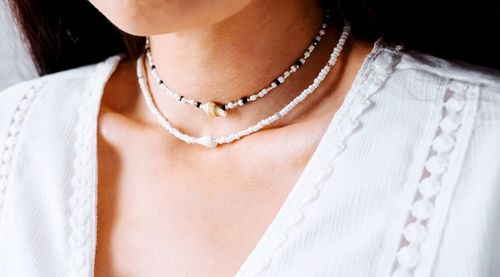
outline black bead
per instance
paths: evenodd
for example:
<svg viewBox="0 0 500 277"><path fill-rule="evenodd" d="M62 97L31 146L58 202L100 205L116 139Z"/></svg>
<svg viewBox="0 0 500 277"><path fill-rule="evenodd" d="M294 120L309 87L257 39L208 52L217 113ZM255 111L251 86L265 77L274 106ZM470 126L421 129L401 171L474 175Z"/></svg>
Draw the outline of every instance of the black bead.
<svg viewBox="0 0 500 277"><path fill-rule="evenodd" d="M161 81L160 79L159 84L163 84L164 83L162 79Z"/></svg>
<svg viewBox="0 0 500 277"><path fill-rule="evenodd" d="M199 108L201 104L201 102L197 101L196 102L196 107L198 107Z"/></svg>
<svg viewBox="0 0 500 277"><path fill-rule="evenodd" d="M185 97L181 95L179 99L179 101L183 101L181 100Z"/></svg>
<svg viewBox="0 0 500 277"><path fill-rule="evenodd" d="M157 67L155 65L151 65L151 69L155 69Z"/></svg>
<svg viewBox="0 0 500 277"><path fill-rule="evenodd" d="M244 105L245 104L247 103L247 98L246 97L242 97L241 99Z"/></svg>
<svg viewBox="0 0 500 277"><path fill-rule="evenodd" d="M294 65L297 67L301 67L303 65L301 61L299 60L297 60Z"/></svg>
<svg viewBox="0 0 500 277"><path fill-rule="evenodd" d="M222 105L220 106L222 110L226 110L226 109L225 105Z"/></svg>

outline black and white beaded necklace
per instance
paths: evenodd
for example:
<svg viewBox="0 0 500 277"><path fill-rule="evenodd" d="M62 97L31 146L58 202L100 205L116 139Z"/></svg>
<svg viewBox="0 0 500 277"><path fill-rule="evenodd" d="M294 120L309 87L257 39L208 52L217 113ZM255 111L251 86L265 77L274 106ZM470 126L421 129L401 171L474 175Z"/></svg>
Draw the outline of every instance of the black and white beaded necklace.
<svg viewBox="0 0 500 277"><path fill-rule="evenodd" d="M189 135L180 130L172 125L159 109L154 100L150 90L149 85L144 68L146 66L142 55L137 59L137 76L140 88L149 110L162 126L173 136L189 144L199 144L208 147L215 147L222 144L230 143L257 132L285 116L299 104L307 98L311 94L315 92L335 64L350 33L350 25L347 21L346 24L336 46L333 50L327 63L319 72L317 76L308 87L299 94L289 103L273 114L257 122L256 124L239 131L227 135L215 136L210 134L197 137Z"/></svg>
<svg viewBox="0 0 500 277"><path fill-rule="evenodd" d="M271 84L257 92L248 96L244 96L237 100L229 102L225 104L220 104L210 101L205 103L182 95L170 89L160 77L157 71L152 54L150 46L150 41L149 37L146 37L146 44L145 48L148 66L147 66L156 83L167 95L171 96L180 102L186 104L193 106L202 110L208 115L212 117L226 117L228 110L233 109L254 101L265 96L265 95L285 82L285 80L303 66L323 37L325 35L330 17L330 12L327 10L319 30L301 57L294 62L285 72L271 82Z"/></svg>

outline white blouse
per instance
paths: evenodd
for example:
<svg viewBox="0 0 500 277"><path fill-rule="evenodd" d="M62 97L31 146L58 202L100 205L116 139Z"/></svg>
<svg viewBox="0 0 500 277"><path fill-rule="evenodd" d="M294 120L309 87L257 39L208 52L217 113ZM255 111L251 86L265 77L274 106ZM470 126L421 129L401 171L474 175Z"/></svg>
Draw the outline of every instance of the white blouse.
<svg viewBox="0 0 500 277"><path fill-rule="evenodd" d="M478 277L500 276L500 72L441 59L413 51L401 52L379 40L365 60L341 107L335 114L314 153L277 214L237 273L236 277L323 276L355 277L360 276ZM97 118L104 85L115 69L122 56L114 56L100 63L46 76L16 85L0 93L0 276L93 276L96 241L97 157Z"/></svg>

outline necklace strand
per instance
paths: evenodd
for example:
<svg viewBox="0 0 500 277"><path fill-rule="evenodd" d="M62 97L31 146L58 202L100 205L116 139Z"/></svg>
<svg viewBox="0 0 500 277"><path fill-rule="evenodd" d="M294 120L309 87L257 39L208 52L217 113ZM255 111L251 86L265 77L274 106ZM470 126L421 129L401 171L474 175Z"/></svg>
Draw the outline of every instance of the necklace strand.
<svg viewBox="0 0 500 277"><path fill-rule="evenodd" d="M284 83L286 79L304 65L317 46L326 32L331 13L327 10L320 28L310 44L304 52L302 56L291 65L288 70L272 81L270 85L251 95L242 97L235 101L231 101L225 104L220 104L210 101L205 103L182 95L174 91L168 87L158 74L151 51L150 42L149 37L146 37L146 46L145 46L148 68L157 85L168 95L182 103L191 105L204 111L208 115L214 117L226 117L228 110L239 107L263 97L271 91Z"/></svg>
<svg viewBox="0 0 500 277"><path fill-rule="evenodd" d="M284 107L281 110L266 118L261 120L256 124L240 131L228 135L218 136L206 135L199 137L194 137L186 134L171 125L169 121L165 118L159 110L152 97L148 82L144 75L144 60L142 55L138 58L137 65L137 76L140 88L150 112L154 115L161 125L171 134L175 137L189 144L198 144L210 147L215 147L220 144L229 143L256 132L273 123L290 112L294 107L305 99L316 90L330 71L332 67L336 64L337 59L342 50L345 43L350 33L350 26L347 22L336 46L333 50L327 63L321 70L311 85L310 85Z"/></svg>

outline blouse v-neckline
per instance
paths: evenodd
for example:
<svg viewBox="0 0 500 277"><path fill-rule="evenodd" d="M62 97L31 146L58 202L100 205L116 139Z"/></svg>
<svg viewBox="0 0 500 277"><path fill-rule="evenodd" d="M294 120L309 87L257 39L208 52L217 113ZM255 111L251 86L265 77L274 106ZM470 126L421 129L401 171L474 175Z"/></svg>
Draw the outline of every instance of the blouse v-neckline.
<svg viewBox="0 0 500 277"><path fill-rule="evenodd" d="M320 196L322 181L333 173L331 162L346 148L346 140L353 131L360 126L359 118L372 103L369 96L378 91L392 71L399 51L383 47L380 39L374 43L371 51L365 58L352 84L339 108L333 115L312 155L269 225L238 269L235 277L255 276L265 271L270 266L273 256L286 242L294 228L300 225L307 215L306 208ZM94 276L94 270L97 236L97 188L98 176L97 127L100 105L106 83L123 57L123 55L116 55L97 65L94 78L88 78L85 100L78 109L79 120L76 126L74 173L71 183L72 189L70 200L71 209L69 222L70 234L70 256L69 263L71 276Z"/></svg>

